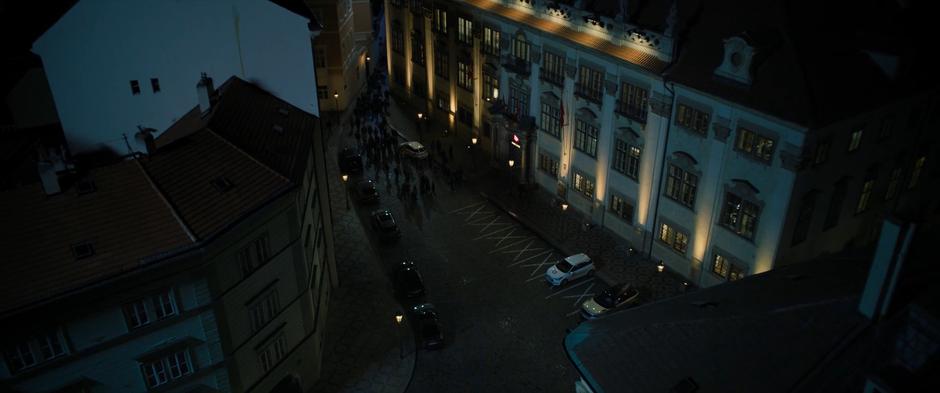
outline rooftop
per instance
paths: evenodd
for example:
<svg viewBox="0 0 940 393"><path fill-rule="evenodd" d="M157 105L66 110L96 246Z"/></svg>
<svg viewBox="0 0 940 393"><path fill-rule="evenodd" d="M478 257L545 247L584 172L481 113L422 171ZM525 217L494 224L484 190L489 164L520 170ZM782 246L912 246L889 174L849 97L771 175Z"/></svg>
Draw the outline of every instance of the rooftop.
<svg viewBox="0 0 940 393"><path fill-rule="evenodd" d="M316 123L315 117L288 104L252 84L233 77L221 87L213 110L202 120L198 110L189 113L160 138L157 150L149 156L132 156L113 164L93 167L73 176L82 181L71 187L63 181L63 193L47 196L38 181L0 192L0 215L5 219L0 225L0 246L6 251L0 267L0 315L7 315L77 292L91 284L133 272L144 265L207 241L298 184L306 167Z"/></svg>

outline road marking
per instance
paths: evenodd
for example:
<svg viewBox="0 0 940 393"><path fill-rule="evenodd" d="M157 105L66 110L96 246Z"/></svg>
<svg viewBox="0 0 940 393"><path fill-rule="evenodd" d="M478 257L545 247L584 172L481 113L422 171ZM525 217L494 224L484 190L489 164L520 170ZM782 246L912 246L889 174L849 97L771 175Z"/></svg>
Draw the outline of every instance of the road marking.
<svg viewBox="0 0 940 393"><path fill-rule="evenodd" d="M549 262L545 262L551 258L552 254L550 254L540 263L534 263L530 264L522 265L522 267L530 267L535 266L529 276L534 275L545 266L549 266L553 265L558 262L554 259Z"/></svg>
<svg viewBox="0 0 940 393"><path fill-rule="evenodd" d="M539 256L552 253L552 249L548 249L540 253L532 255L521 260L517 261L510 265L507 266L509 267L513 267Z"/></svg>
<svg viewBox="0 0 940 393"><path fill-rule="evenodd" d="M527 236L514 236L508 238L522 238L522 240L519 240L512 243L509 243L505 245L492 250L489 252L490 254L495 253L520 244L528 240L531 242L533 239ZM509 252L515 251L514 249ZM500 239L500 244L502 241Z"/></svg>
<svg viewBox="0 0 940 393"><path fill-rule="evenodd" d="M510 223L496 223L501 217L494 215L494 218L488 223L484 224L481 222L486 220L482 220L476 223L471 223L468 225L478 226L483 225L479 232L487 231L491 226L495 225L500 226L510 226L514 224Z"/></svg>
<svg viewBox="0 0 940 393"><path fill-rule="evenodd" d="M592 282L592 283L585 291L580 294L582 295L572 295L564 296L564 298L576 298L575 302L574 302L573 306L577 306L581 301L582 297L588 296L593 297L595 293L589 293L591 294L587 293L594 287L595 283Z"/></svg>
<svg viewBox="0 0 940 393"><path fill-rule="evenodd" d="M567 291L588 283L592 283L593 282L593 278L588 280L582 281L576 284L567 286L567 287L549 295L544 298L548 299L554 296L558 295Z"/></svg>
<svg viewBox="0 0 940 393"><path fill-rule="evenodd" d="M497 239L494 237L486 237L489 236L493 235L509 230L514 229L514 227L510 225L505 227L486 234L481 235L473 239L473 240L477 240L485 238L490 239Z"/></svg>
<svg viewBox="0 0 940 393"><path fill-rule="evenodd" d="M508 254L516 252L516 254L512 261L518 260L524 252L530 251L534 252L544 250L540 246L539 248L531 247L533 242L536 241L533 239L528 242L523 249L519 250L514 250L504 251L502 252Z"/></svg>
<svg viewBox="0 0 940 393"><path fill-rule="evenodd" d="M465 222L468 222L474 219L474 218L480 211L486 207L485 205L481 205L481 206L471 213L470 214L465 220Z"/></svg>
<svg viewBox="0 0 940 393"><path fill-rule="evenodd" d="M448 213L453 214L454 214L462 211L466 209L472 208L486 203L486 201L485 201L474 204L473 204L459 208Z"/></svg>

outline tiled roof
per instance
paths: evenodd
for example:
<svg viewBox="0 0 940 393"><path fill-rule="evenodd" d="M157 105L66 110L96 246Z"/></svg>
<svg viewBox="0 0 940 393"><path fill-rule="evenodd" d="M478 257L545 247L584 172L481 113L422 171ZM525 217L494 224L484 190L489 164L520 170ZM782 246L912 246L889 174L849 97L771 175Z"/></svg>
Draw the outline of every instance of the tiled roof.
<svg viewBox="0 0 940 393"><path fill-rule="evenodd" d="M656 73L662 72L668 64L654 56L629 47L613 44L609 40L574 30L568 27L513 8L507 7L490 0L465 0L466 3L484 11L499 15L511 21L538 29L543 32L567 39L575 43L613 56L647 70Z"/></svg>
<svg viewBox="0 0 940 393"><path fill-rule="evenodd" d="M169 251L192 243L179 222L175 220L169 207L147 179L138 160L132 159L113 165L92 170L89 174L95 185L95 192L78 195L75 189L67 189L61 195L46 196L39 182L0 193L0 217L4 217L0 229L0 246L3 250L3 261L0 265L0 314L81 288L86 285L138 268L141 259L151 254ZM94 249L94 256L78 260L73 256L72 245L90 241Z"/></svg>
<svg viewBox="0 0 940 393"><path fill-rule="evenodd" d="M867 270L865 264L849 261L785 266L763 274L659 302L616 313L601 319L581 324L566 337L565 346L572 360L588 381L602 392L667 392L682 380L690 377L699 387L698 392L787 392L803 378L845 338L850 337L867 323L856 308Z"/></svg>
<svg viewBox="0 0 940 393"><path fill-rule="evenodd" d="M865 112L909 91L904 78L914 76L903 72L896 81L888 78L863 51L878 45L872 40L859 40L861 36L883 25L857 23L873 17L883 21L885 26L891 25L899 13L896 2L877 2L861 3L838 0L819 2L812 0L681 0L679 4L680 50L677 61L665 74L670 80L797 124L812 127L825 125L846 117ZM738 34L745 34L757 53L751 68L753 82L748 86L713 75L714 71L722 62L724 49L723 40ZM889 35L902 30L892 28L874 34Z"/></svg>
<svg viewBox="0 0 940 393"><path fill-rule="evenodd" d="M148 157L133 158L89 171L96 185L96 191L81 195L67 186L62 194L47 197L38 182L0 193L0 244L5 252L0 267L0 314L9 314L80 289L90 284L136 270L142 261L161 257L210 239L244 217L300 183L289 180L302 178L315 130L316 117L289 105L254 85L233 77L221 86L219 96L206 120L202 119L198 109L189 112L157 140L158 150ZM78 260L73 256L71 245L86 241L93 242L95 256Z"/></svg>
<svg viewBox="0 0 940 393"><path fill-rule="evenodd" d="M304 172L313 136L318 123L316 117L284 101L254 85L233 76L221 86L219 99L213 108L208 121L208 127L241 149L286 177L297 182Z"/></svg>
<svg viewBox="0 0 940 393"><path fill-rule="evenodd" d="M160 149L157 154L142 162L156 185L168 198L185 223L199 240L205 239L289 187L289 181L223 139L207 128L188 136ZM230 184L212 184L226 181Z"/></svg>

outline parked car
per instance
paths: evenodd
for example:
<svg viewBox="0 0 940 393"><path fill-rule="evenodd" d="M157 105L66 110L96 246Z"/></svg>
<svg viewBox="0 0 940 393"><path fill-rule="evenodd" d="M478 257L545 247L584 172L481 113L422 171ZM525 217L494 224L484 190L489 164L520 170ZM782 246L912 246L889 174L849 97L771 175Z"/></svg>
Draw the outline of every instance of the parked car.
<svg viewBox="0 0 940 393"><path fill-rule="evenodd" d="M420 143L415 141L408 142L403 142L399 144L399 149L402 156L406 157L410 157L416 159L424 159L428 157L428 153L424 146Z"/></svg>
<svg viewBox="0 0 940 393"><path fill-rule="evenodd" d="M363 167L361 154L354 148L348 147L342 150L338 155L338 164L341 172L347 174L355 174L362 173Z"/></svg>
<svg viewBox="0 0 940 393"><path fill-rule="evenodd" d="M357 198L360 202L374 203L379 201L379 194L376 186L374 181L370 179L365 179L358 182L355 189Z"/></svg>
<svg viewBox="0 0 940 393"><path fill-rule="evenodd" d="M408 298L415 298L425 295L425 288L421 276L417 270L413 261L404 261L399 264L394 276L394 283L396 292L398 296L402 296Z"/></svg>
<svg viewBox="0 0 940 393"><path fill-rule="evenodd" d="M422 346L426 349L440 349L444 343L444 337L437 313L434 307L431 303L423 303L412 308L417 321L417 327Z"/></svg>
<svg viewBox="0 0 940 393"><path fill-rule="evenodd" d="M609 288L583 303L581 309L581 315L586 319L595 319L615 309L634 305L638 302L639 296L639 291L632 285L628 283L620 283Z"/></svg>
<svg viewBox="0 0 940 393"><path fill-rule="evenodd" d="M381 209L372 212L372 220L371 222L373 229L377 231L382 238L387 240L396 239L401 236L400 230L391 212L386 209Z"/></svg>
<svg viewBox="0 0 940 393"><path fill-rule="evenodd" d="M595 267L591 259L585 253L580 253L568 257L560 261L548 269L545 274L546 279L550 285L555 286L563 285L569 281L585 276L592 275Z"/></svg>

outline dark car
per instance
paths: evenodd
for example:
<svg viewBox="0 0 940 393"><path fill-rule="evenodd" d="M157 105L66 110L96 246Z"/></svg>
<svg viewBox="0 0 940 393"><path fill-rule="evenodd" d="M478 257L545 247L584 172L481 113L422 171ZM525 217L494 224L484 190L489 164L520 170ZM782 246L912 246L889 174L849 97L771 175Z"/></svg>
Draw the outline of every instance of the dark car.
<svg viewBox="0 0 940 393"><path fill-rule="evenodd" d="M395 273L394 279L395 289L398 296L402 296L408 298L416 298L425 295L425 288L421 276L412 261L403 261L398 267Z"/></svg>
<svg viewBox="0 0 940 393"><path fill-rule="evenodd" d="M347 174L358 173L362 173L363 167L362 158L360 154L355 148L347 147L340 152L338 156L338 164L341 172Z"/></svg>
<svg viewBox="0 0 940 393"><path fill-rule="evenodd" d="M362 202L366 202L373 203L379 201L379 194L376 186L374 181L370 179L365 179L358 182L355 188L357 199Z"/></svg>
<svg viewBox="0 0 940 393"><path fill-rule="evenodd" d="M400 237L401 233L393 216L386 208L372 212L372 219L371 223L374 230L376 230L383 239L390 240L396 239Z"/></svg>
<svg viewBox="0 0 940 393"><path fill-rule="evenodd" d="M422 346L426 349L439 349L443 347L444 341L444 337L440 323L436 311L431 303L423 303L412 308L417 321L417 327Z"/></svg>

